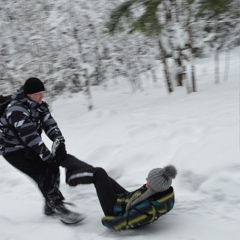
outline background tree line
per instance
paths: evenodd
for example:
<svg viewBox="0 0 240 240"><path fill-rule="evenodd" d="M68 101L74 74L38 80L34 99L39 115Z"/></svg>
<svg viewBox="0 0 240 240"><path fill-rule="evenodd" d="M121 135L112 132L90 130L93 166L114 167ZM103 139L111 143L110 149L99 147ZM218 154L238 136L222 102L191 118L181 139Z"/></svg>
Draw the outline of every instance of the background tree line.
<svg viewBox="0 0 240 240"><path fill-rule="evenodd" d="M89 108L91 108L91 85L101 85L105 87L118 83L124 79L128 81L132 91L143 89L141 77L148 77L154 82L165 81L168 93L173 92L176 86L186 86L188 92L197 91L197 82L194 63L195 58L214 53L217 64L219 51L228 51L232 48L240 45L240 0L160 0L98 1L70 0L66 1L58 0L53 1L41 0L0 0L0 84L1 94L7 94L22 84L24 80L30 76L37 76L45 82L52 98L61 95L64 91L71 92L84 92L89 94ZM219 84L219 70L216 63L215 76L215 82ZM161 80L156 73L160 68L162 72ZM187 72L190 78L186 78Z"/></svg>

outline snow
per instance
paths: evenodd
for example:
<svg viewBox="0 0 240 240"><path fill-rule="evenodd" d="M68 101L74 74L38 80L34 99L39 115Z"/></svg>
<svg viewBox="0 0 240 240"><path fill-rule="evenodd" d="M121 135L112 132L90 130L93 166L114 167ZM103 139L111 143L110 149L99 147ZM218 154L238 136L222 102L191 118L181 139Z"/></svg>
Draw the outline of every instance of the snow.
<svg viewBox="0 0 240 240"><path fill-rule="evenodd" d="M98 202L93 185L70 187L65 184L64 169L61 169L62 176L61 189L67 201L75 203L74 211L85 212L88 216L83 223L77 226L66 226L56 219L44 216L43 211L43 200L34 183L21 173L17 171L0 157L0 240L40 240L45 239L68 240L135 239L202 240L238 240L240 236L239 228L240 220L240 199L239 124L239 108L240 48L231 51L228 82L221 79L221 84L214 84L214 64L211 58L198 60L197 64L198 92L187 95L185 88L176 88L172 95L167 95L164 87L157 87L150 80L144 79L144 91L132 94L127 84L107 87L109 89L94 88L92 93L94 106L92 111L87 111L86 98L77 95L56 100L53 104L53 115L58 122L65 137L68 152L93 165L105 168L109 174L128 190L133 190L142 185L148 173L152 168L161 167L167 164L174 164L178 170L178 174L173 183L176 196L175 208L156 222L143 228L131 231L117 232L110 231L101 224L102 211ZM221 76L224 76L224 55L221 55ZM44 137L50 148L52 143Z"/></svg>

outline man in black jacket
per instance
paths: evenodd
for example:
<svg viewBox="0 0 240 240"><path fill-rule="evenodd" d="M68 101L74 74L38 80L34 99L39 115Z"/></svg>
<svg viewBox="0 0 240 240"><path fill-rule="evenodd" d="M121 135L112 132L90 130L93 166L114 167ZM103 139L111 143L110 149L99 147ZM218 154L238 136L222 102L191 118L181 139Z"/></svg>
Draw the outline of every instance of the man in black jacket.
<svg viewBox="0 0 240 240"><path fill-rule="evenodd" d="M47 103L43 101L45 90L43 82L37 78L29 78L21 88L13 94L11 103L8 106L2 117L0 119L0 136L3 140L4 144L4 148L3 157L13 166L33 179L37 184L45 199L45 214L48 215L56 214L61 221L70 224L81 221L84 218L82 214L72 212L66 208L63 202L64 198L59 189L59 166L62 160L66 159L67 155L64 142L66 142L56 122L50 112ZM53 141L53 145L56 157L54 157L41 138L42 130Z"/></svg>

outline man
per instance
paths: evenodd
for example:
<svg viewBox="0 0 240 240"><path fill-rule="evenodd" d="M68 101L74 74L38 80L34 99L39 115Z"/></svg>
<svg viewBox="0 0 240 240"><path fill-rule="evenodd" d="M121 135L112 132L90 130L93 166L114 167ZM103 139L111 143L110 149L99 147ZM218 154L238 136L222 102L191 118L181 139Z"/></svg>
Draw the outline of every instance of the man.
<svg viewBox="0 0 240 240"><path fill-rule="evenodd" d="M33 179L37 184L45 199L45 214L50 215L54 214L58 216L61 221L65 223L72 224L80 221L84 218L82 214L72 212L66 208L63 201L65 199L59 190L59 166L61 161L65 159L67 155L64 142L66 142L56 122L50 112L47 104L43 100L45 92L45 88L43 82L37 78L29 78L21 88L13 94L11 103L8 106L0 120L0 125L1 133L4 144L4 150L3 157L13 166ZM44 143L41 137L43 129L46 134L53 142L53 146L55 157L53 155Z"/></svg>

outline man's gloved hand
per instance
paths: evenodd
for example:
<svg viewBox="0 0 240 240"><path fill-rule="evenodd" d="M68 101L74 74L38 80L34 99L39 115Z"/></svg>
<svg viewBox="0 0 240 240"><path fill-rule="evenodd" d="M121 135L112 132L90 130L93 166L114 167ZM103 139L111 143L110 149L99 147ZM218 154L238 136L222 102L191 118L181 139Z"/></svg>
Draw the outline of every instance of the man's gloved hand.
<svg viewBox="0 0 240 240"><path fill-rule="evenodd" d="M62 142L58 139L57 139L53 142L52 147L52 151L53 163L58 164L56 165L60 165L60 163L66 159L67 155L67 154L64 142Z"/></svg>

